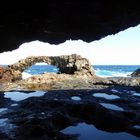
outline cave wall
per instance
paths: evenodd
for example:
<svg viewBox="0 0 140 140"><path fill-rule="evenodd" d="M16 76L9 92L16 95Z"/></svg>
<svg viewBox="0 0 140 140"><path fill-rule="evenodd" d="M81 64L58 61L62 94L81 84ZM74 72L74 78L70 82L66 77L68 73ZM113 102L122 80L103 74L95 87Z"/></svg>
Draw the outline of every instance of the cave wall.
<svg viewBox="0 0 140 140"><path fill-rule="evenodd" d="M31 3L24 1L22 1L15 3L13 1L9 2L1 3L0 8L0 52L14 49L18 47L23 43L36 40L47 42L54 44L58 44L63 42L66 40L70 39L74 40L79 39L89 42L100 39L108 35L117 33L120 31L139 24L140 22L140 14L139 5L138 1L116 0L103 0L105 1L99 0L95 0L91 1L85 0L86 1L74 0L57 1L51 0L51 1L47 0L44 2L37 2Z"/></svg>

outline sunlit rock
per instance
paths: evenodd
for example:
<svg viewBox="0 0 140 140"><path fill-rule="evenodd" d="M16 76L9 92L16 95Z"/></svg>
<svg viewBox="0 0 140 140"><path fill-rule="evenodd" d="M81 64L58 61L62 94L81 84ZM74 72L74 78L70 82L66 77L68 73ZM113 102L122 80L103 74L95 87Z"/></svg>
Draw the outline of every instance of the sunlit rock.
<svg viewBox="0 0 140 140"><path fill-rule="evenodd" d="M8 68L0 67L0 83L12 82L17 80L21 80L21 74L18 70L14 71L13 70Z"/></svg>
<svg viewBox="0 0 140 140"><path fill-rule="evenodd" d="M74 74L78 72L82 73L86 73L92 75L94 75L93 69L88 59L84 58L83 59L80 55L74 54L70 55L66 55L56 56L32 56L28 57L25 59L19 60L18 62L11 65L9 65L9 68L13 70L14 71L18 71L22 72L29 67L37 63L45 62L46 63L50 65L51 65L55 66L59 68L59 73Z"/></svg>

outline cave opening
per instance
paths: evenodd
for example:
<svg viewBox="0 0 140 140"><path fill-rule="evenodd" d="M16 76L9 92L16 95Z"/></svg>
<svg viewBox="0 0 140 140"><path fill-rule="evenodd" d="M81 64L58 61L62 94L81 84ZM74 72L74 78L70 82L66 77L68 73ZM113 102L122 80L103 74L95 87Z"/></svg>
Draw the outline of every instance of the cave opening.
<svg viewBox="0 0 140 140"><path fill-rule="evenodd" d="M139 58L140 60L140 54L139 56L140 48L139 34L140 32L140 25L137 25L139 26L129 28L114 35L111 35L101 39L97 41L94 41L90 43L85 42L81 40L68 40L63 43L56 45L43 42L39 41L38 40L21 44L18 49L12 51L0 53L0 64L4 66L15 63L20 59L24 59L29 56L53 56L66 55L77 54L82 56L83 57L88 59L91 63L94 69L96 74L103 77L117 76L121 76L125 77L129 75L134 71L140 67ZM25 72L31 74L39 74L45 72L53 72L57 73L59 71L57 67L48 65L33 65L33 66L24 71ZM37 68L38 66L40 70L36 70ZM46 67L45 71L43 70L44 68L42 67ZM10 55L10 60L9 58ZM127 67L130 66L129 68Z"/></svg>

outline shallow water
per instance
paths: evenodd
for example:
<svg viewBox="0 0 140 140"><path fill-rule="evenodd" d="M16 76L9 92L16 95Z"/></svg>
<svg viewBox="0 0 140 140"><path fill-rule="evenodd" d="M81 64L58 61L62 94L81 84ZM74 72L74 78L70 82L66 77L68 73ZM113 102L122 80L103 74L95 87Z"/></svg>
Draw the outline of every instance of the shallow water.
<svg viewBox="0 0 140 140"><path fill-rule="evenodd" d="M115 95L111 95L104 93L94 93L93 96L96 97L102 97L108 100L111 100L121 98L119 96Z"/></svg>
<svg viewBox="0 0 140 140"><path fill-rule="evenodd" d="M80 101L82 99L78 96L72 96L71 99L76 101Z"/></svg>
<svg viewBox="0 0 140 140"><path fill-rule="evenodd" d="M0 119L0 127L7 125L7 122L5 122L9 119L7 118L4 118Z"/></svg>
<svg viewBox="0 0 140 140"><path fill-rule="evenodd" d="M4 95L5 98L9 98L14 101L20 101L26 99L30 97L38 97L42 96L47 92L41 91L36 91L34 92L27 93L23 92L5 92Z"/></svg>
<svg viewBox="0 0 140 140"><path fill-rule="evenodd" d="M140 93L135 93L132 95L139 96L140 96Z"/></svg>
<svg viewBox="0 0 140 140"><path fill-rule="evenodd" d="M8 110L8 108L0 108L0 113L2 113L4 111Z"/></svg>
<svg viewBox="0 0 140 140"><path fill-rule="evenodd" d="M15 103L10 105L13 106L11 107L17 106L19 105Z"/></svg>
<svg viewBox="0 0 140 140"><path fill-rule="evenodd" d="M140 129L140 125L136 125L132 127L135 127L133 128Z"/></svg>
<svg viewBox="0 0 140 140"><path fill-rule="evenodd" d="M116 105L108 103L100 103L102 106L108 109L114 110L117 111L124 111L124 109Z"/></svg>
<svg viewBox="0 0 140 140"><path fill-rule="evenodd" d="M99 103L104 107L108 109L107 112L111 110L115 110L112 112L119 113L125 113L123 112L117 112L120 111L124 111L124 109L114 104L110 104L115 101L111 100L119 98L123 98L119 93L119 96L118 96L111 92L113 94L106 94L110 92L110 89L109 92L103 91L94 91L90 92L90 95L84 93L83 95L80 91L80 94L76 94L79 92L73 92L73 94L67 94L67 91L66 93L66 97L65 94L60 94L64 92L62 91L61 91L57 94L54 96L54 92L52 92L48 91L45 95L46 91L39 91L27 92L19 91L5 92L4 95L5 98L10 98L10 100L12 100L10 104L10 109L16 111L20 106L20 102L15 102L17 101L21 101L30 97L37 97L44 96L41 98L48 98L54 100L52 104L54 105L53 103L58 100L58 102L62 98L72 102L72 103L77 105L81 108L77 108L80 110L84 110L84 108L86 108L84 112L82 113L86 115L86 110L90 109L89 110L89 112L88 116L92 110L92 104L90 104L88 109L88 106L81 105L85 100L85 98L87 102L86 94L92 100L94 95L94 99L93 101L97 99L97 103L99 106ZM123 131L119 133L115 132L108 132L99 130L100 129L105 130L104 127L104 123L103 126L98 126L98 129L93 125L89 125L92 124L92 119L89 121L88 119L83 121L87 122L86 121L90 123L91 124L82 123L78 123L78 125L74 126L70 126L62 130L61 132L65 134L79 134L77 140L106 140L104 139L111 140L139 140L140 138L136 137L134 133L134 135L124 132L126 129L121 130L121 127L120 130ZM8 124L8 120L4 116L0 121L0 126L3 130L3 126L7 131L7 127L4 127L8 125L9 130L12 125ZM138 131L140 130L140 126L137 122L136 125L132 124L132 128L136 129ZM43 117L47 115L45 111L41 109L44 107L41 106L40 113ZM2 112L1 114L5 113L7 109L7 105L5 108L1 108L0 112ZM102 97L106 99L107 100L98 102L100 101L96 98L99 98ZM99 120L100 115L97 118L97 123L99 124L98 120ZM84 119L81 117L78 118L80 118L78 122ZM37 103L38 98L36 98L37 100L35 100L35 104ZM104 116L102 114L101 116L101 121ZM99 107L99 110L94 109L98 112L100 110L101 111ZM66 110L71 107L69 106L70 107L63 109ZM112 102L110 103L103 103L107 101L107 102ZM134 92L132 92L131 95L134 95ZM91 113L91 119L93 114L94 113ZM118 131L118 129L111 130L115 131L113 130ZM62 110L63 106L60 105ZM48 103L44 105L47 106ZM18 106L16 107L14 109L14 106ZM107 123L107 127L108 125L110 123ZM64 122L64 119L61 121ZM65 127L62 127L60 130ZM136 104L139 106L137 102ZM58 103L56 106L59 105ZM51 112L53 109L52 107ZM104 110L102 107L101 110L102 108L104 112ZM113 127L115 128L114 124ZM82 114L79 115L82 116ZM51 98L49 97L52 96ZM29 102L30 103L31 99ZM47 101L46 99L45 102ZM117 99L115 102L116 103ZM8 106L9 108L9 103Z"/></svg>
<svg viewBox="0 0 140 140"><path fill-rule="evenodd" d="M132 135L125 132L115 133L117 132L112 133L104 131L98 129L93 125L88 124L84 123L79 123L78 125L74 126L72 126L68 127L61 131L62 132L65 134L78 134L79 136L78 135L78 140L140 140L140 138L137 137Z"/></svg>

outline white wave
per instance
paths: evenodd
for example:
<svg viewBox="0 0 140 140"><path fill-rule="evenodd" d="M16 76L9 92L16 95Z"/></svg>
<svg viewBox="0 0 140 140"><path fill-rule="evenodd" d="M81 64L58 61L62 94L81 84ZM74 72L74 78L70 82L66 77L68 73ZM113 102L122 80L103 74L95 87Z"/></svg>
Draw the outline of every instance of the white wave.
<svg viewBox="0 0 140 140"><path fill-rule="evenodd" d="M58 68L55 68L52 70L57 71L58 71Z"/></svg>
<svg viewBox="0 0 140 140"><path fill-rule="evenodd" d="M26 72L22 72L22 79L25 79L31 77L32 75Z"/></svg>
<svg viewBox="0 0 140 140"><path fill-rule="evenodd" d="M125 77L129 76L132 72L125 72L121 71L123 72L118 71L114 71L104 70L97 69L96 71L95 69L95 72L97 76L106 77Z"/></svg>
<svg viewBox="0 0 140 140"><path fill-rule="evenodd" d="M48 65L48 64L43 62L41 63L37 63L34 65Z"/></svg>

